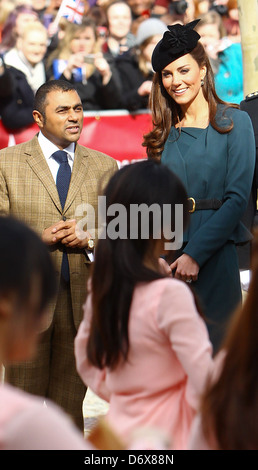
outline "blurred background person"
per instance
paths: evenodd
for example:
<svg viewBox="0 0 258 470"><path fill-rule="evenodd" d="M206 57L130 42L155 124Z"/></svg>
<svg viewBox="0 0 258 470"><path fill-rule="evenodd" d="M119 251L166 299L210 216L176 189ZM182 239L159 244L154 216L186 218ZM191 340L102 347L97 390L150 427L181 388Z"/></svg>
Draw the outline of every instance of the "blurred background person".
<svg viewBox="0 0 258 470"><path fill-rule="evenodd" d="M39 343L39 332L46 317L50 302L55 297L57 289L56 273L47 247L34 231L21 222L11 217L0 217L0 256L1 260L0 269L0 372L3 367L33 359ZM78 429L73 425L71 419L62 410L49 400L44 403L44 399L25 392L1 380L0 387L0 450L78 450L93 449L90 444L86 443Z"/></svg>
<svg viewBox="0 0 258 470"><path fill-rule="evenodd" d="M214 74L216 91L218 95L222 100L239 104L244 99L243 82L243 65L241 44L237 42L234 43L227 37L223 22L220 14L213 10L210 11L200 17L200 21L196 27L196 31L200 34L201 38L200 40L204 46L210 60Z"/></svg>
<svg viewBox="0 0 258 470"><path fill-rule="evenodd" d="M75 87L82 101L84 110L105 109L115 109L120 107L120 97L119 80L114 77L115 73L114 69L109 65L108 58L108 54L104 55L100 50L96 25L92 19L86 17L81 24L68 23L65 29L65 34L63 38L59 43L57 48L48 56L47 63L47 78L64 79L72 83Z"/></svg>
<svg viewBox="0 0 258 470"><path fill-rule="evenodd" d="M44 24L44 15L47 8L48 2L48 0L30 0L31 2L31 4L34 10L38 15L39 18L47 28L48 24Z"/></svg>
<svg viewBox="0 0 258 470"><path fill-rule="evenodd" d="M234 42L241 42L241 37L239 20L239 16L238 5L237 0L228 0L227 5L228 11L228 15L224 19L224 24L226 31L227 35L233 43Z"/></svg>
<svg viewBox="0 0 258 470"><path fill-rule="evenodd" d="M155 4L155 0L127 0L127 2L131 9L132 13L133 20L132 24L131 31L135 36L137 32L137 30L141 22L153 16L153 9Z"/></svg>
<svg viewBox="0 0 258 470"><path fill-rule="evenodd" d="M67 19L63 16L58 15L62 2L62 0L48 0L47 7L44 11L42 21L47 28L50 41L48 47L48 55L54 50L58 47L59 42L64 36L65 28L66 22L67 24ZM84 13L85 15L86 7L86 2L83 2L85 6ZM75 8L79 2L75 2ZM70 8L74 6L70 4Z"/></svg>
<svg viewBox="0 0 258 470"><path fill-rule="evenodd" d="M47 48L47 42L48 38L46 28L39 22L33 22L27 24L24 28L23 32L17 41L17 46L6 53L2 59L2 64L0 67L0 113L2 122L7 128L12 130L22 128L31 124L34 122L32 114L33 109L34 95L36 91L46 80L45 68L43 59Z"/></svg>
<svg viewBox="0 0 258 470"><path fill-rule="evenodd" d="M50 25L54 20L59 7L56 9L55 14L53 11L49 11L49 8L52 2L47 0L30 0L32 6L34 10L37 14L40 20L47 29L50 38L52 37L51 30L52 29L48 30ZM57 0L56 6L60 5L59 4L59 0Z"/></svg>
<svg viewBox="0 0 258 470"><path fill-rule="evenodd" d="M238 9L238 5L237 0L215 0L210 2L210 11L215 11L220 15L227 34L233 42L239 42L241 39L239 21Z"/></svg>
<svg viewBox="0 0 258 470"><path fill-rule="evenodd" d="M44 59L47 47L48 36L46 28L38 21L36 22L31 22L24 26L23 31L16 42L16 46L4 54L4 61L6 65L16 68L24 73L28 82L34 93L46 80L45 68L43 59Z"/></svg>
<svg viewBox="0 0 258 470"><path fill-rule="evenodd" d="M122 0L118 0L109 4L106 9L107 25L107 39L103 47L103 52L110 52L112 55L116 56L126 51L134 45L135 41L135 36L131 33L132 19L132 12L127 2Z"/></svg>
<svg viewBox="0 0 258 470"><path fill-rule="evenodd" d="M47 8L46 8L44 13L48 15L49 21L53 22L57 14L62 2L62 0L49 0L47 4Z"/></svg>
<svg viewBox="0 0 258 470"><path fill-rule="evenodd" d="M178 22L182 24L192 21L195 17L195 5L194 0L156 0L153 9L153 14L156 15L167 24L172 24Z"/></svg>
<svg viewBox="0 0 258 470"><path fill-rule="evenodd" d="M15 0L0 0L0 43L1 45L2 34L2 30L5 25L7 19L9 15L13 10L15 7Z"/></svg>
<svg viewBox="0 0 258 470"><path fill-rule="evenodd" d="M136 38L136 45L127 52L122 55L117 57L116 66L119 73L122 88L121 97L121 107L133 111L140 109L144 109L148 108L148 100L152 84L153 72L151 61L152 52L154 48L163 35L167 28L166 24L157 18L149 18L141 23L137 31Z"/></svg>
<svg viewBox="0 0 258 470"><path fill-rule="evenodd" d="M97 28L98 38L100 45L101 49L106 40L107 40L107 18L105 8L105 6L102 7L96 4L94 4L94 5L90 7L87 13L87 18L91 18L95 23Z"/></svg>
<svg viewBox="0 0 258 470"><path fill-rule="evenodd" d="M194 4L195 10L194 14L195 18L199 18L200 15L207 13L210 7L210 0L194 0Z"/></svg>
<svg viewBox="0 0 258 470"><path fill-rule="evenodd" d="M147 16L147 18L151 16L152 9L154 5L154 0L127 0L127 2L130 7L132 11L133 20L142 17L146 19Z"/></svg>
<svg viewBox="0 0 258 470"><path fill-rule="evenodd" d="M38 20L38 14L34 10L32 6L28 5L19 5L13 9L6 19L4 26L2 30L1 37L0 52L3 53L16 46L17 39L20 37L25 26L29 22Z"/></svg>
<svg viewBox="0 0 258 470"><path fill-rule="evenodd" d="M236 311L233 317L222 348L216 358L216 367L215 372L209 381L202 398L200 415L195 420L188 449L195 450L258 450L258 372L257 365L258 343L258 318L257 314L258 296L258 233L257 229L254 233L254 241L251 267L252 275L248 294L243 306Z"/></svg>
<svg viewBox="0 0 258 470"><path fill-rule="evenodd" d="M210 0L210 10L214 10L218 12L221 16L223 16L227 15L228 11L227 4L228 4L228 0Z"/></svg>

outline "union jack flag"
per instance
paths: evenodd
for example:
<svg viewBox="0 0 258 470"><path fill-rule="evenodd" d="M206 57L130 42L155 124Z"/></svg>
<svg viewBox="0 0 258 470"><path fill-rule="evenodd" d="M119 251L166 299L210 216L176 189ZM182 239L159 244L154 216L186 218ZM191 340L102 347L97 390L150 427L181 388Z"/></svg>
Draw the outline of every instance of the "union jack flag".
<svg viewBox="0 0 258 470"><path fill-rule="evenodd" d="M84 15L85 4L80 0L62 0L62 2L58 12L58 17L64 17L69 21L73 23L81 24L82 23L83 13Z"/></svg>

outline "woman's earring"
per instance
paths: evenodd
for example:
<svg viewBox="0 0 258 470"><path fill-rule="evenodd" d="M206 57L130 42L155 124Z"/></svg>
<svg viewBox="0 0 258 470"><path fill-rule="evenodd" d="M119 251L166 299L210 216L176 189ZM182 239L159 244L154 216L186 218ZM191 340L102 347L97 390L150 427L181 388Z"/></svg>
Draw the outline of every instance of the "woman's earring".
<svg viewBox="0 0 258 470"><path fill-rule="evenodd" d="M204 84L204 79L201 79L201 86L205 85Z"/></svg>

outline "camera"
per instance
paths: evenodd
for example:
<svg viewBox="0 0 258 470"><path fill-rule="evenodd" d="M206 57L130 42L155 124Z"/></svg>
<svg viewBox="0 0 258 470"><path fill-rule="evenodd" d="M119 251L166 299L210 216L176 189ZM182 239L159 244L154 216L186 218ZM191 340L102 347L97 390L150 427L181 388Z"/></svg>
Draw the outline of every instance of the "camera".
<svg viewBox="0 0 258 470"><path fill-rule="evenodd" d="M86 54L84 57L84 62L90 64L94 64L95 56L94 54Z"/></svg>
<svg viewBox="0 0 258 470"><path fill-rule="evenodd" d="M169 7L169 13L171 14L175 14L180 15L184 14L188 6L188 3L184 0L180 0L178 1L171 1Z"/></svg>
<svg viewBox="0 0 258 470"><path fill-rule="evenodd" d="M228 11L228 9L226 5L222 5L218 4L217 6L216 4L214 5L210 8L210 10L214 10L215 11L222 16L227 15Z"/></svg>

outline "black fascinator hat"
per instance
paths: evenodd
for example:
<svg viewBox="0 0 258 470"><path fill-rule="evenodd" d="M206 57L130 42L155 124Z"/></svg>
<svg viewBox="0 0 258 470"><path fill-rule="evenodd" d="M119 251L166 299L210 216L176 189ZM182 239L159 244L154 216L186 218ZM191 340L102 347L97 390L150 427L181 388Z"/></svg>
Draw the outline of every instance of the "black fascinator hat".
<svg viewBox="0 0 258 470"><path fill-rule="evenodd" d="M201 20L197 19L185 25L182 25L178 23L168 27L168 31L163 34L163 38L159 41L154 50L152 56L152 66L154 71L156 72L160 71L170 63L182 56L192 51L196 46L200 36L194 29L195 25Z"/></svg>

